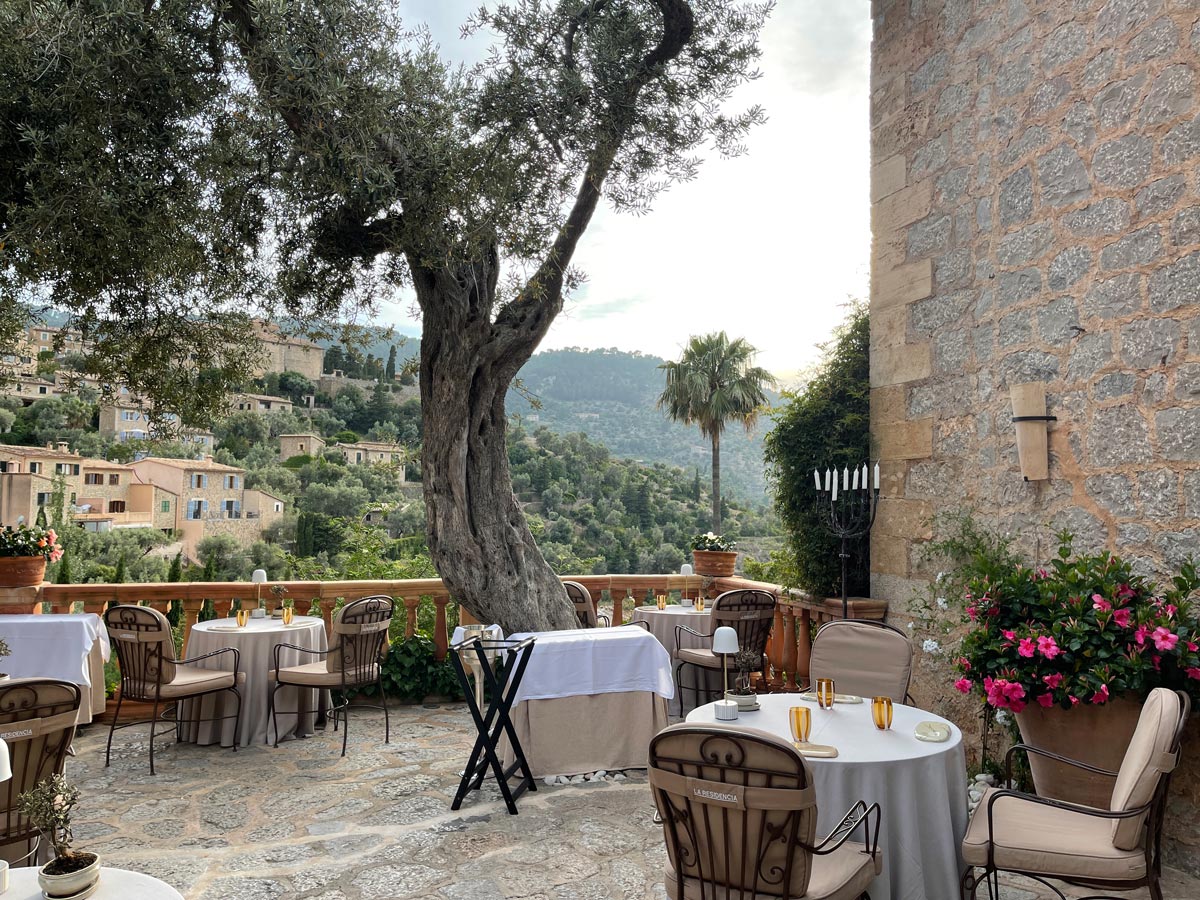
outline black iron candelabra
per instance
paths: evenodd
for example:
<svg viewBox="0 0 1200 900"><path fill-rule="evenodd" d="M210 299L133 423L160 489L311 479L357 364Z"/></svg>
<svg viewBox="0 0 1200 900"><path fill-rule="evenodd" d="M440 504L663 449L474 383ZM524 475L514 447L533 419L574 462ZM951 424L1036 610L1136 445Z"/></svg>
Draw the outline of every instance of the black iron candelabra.
<svg viewBox="0 0 1200 900"><path fill-rule="evenodd" d="M830 533L840 539L841 587L843 619L848 617L847 566L849 557L848 546L850 541L869 535L877 514L880 486L880 472L878 462L872 470L866 463L852 470L847 467L840 472L835 469L826 469L823 477L819 470L814 470L814 480L820 503L828 497L829 511L825 524Z"/></svg>

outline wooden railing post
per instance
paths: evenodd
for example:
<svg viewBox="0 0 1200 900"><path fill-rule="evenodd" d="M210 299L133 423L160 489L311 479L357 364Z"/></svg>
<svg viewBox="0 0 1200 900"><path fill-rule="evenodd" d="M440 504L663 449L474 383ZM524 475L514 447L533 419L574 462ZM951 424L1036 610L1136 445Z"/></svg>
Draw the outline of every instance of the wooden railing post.
<svg viewBox="0 0 1200 900"><path fill-rule="evenodd" d="M785 679L782 686L785 691L796 690L796 665L795 610L791 604L786 604L783 610L783 633L785 637L783 652L783 668L785 672Z"/></svg>
<svg viewBox="0 0 1200 900"><path fill-rule="evenodd" d="M316 599L319 605L321 616L324 622L327 635L332 643L332 624L334 612L334 608L336 604L336 598L328 598L323 596Z"/></svg>
<svg viewBox="0 0 1200 900"><path fill-rule="evenodd" d="M434 596L435 610L435 625L434 629L435 659L440 661L446 658L448 652L449 640L448 642L446 607L449 602L449 597L444 595Z"/></svg>
<svg viewBox="0 0 1200 900"><path fill-rule="evenodd" d="M782 682L782 673L784 669L785 648L790 636L785 633L782 606L777 604L774 613L772 629L768 640L767 653L770 666L768 681L772 687L778 687Z"/></svg>
<svg viewBox="0 0 1200 900"><path fill-rule="evenodd" d="M612 626L619 626L623 624L624 615L623 604L624 596L628 594L628 589L613 589L609 591L613 602L613 613Z"/></svg>
<svg viewBox="0 0 1200 900"><path fill-rule="evenodd" d="M402 601L405 607L406 613L405 636L406 639L412 638L416 632L417 624L417 615L420 599L419 597L403 597Z"/></svg>
<svg viewBox="0 0 1200 900"><path fill-rule="evenodd" d="M182 653L184 658L187 658L188 646L192 629L199 621L199 616L204 604L204 599L188 597L182 600L184 633Z"/></svg>
<svg viewBox="0 0 1200 900"><path fill-rule="evenodd" d="M801 611L797 641L797 674L808 682L810 673L811 645L811 612L807 609L802 609Z"/></svg>

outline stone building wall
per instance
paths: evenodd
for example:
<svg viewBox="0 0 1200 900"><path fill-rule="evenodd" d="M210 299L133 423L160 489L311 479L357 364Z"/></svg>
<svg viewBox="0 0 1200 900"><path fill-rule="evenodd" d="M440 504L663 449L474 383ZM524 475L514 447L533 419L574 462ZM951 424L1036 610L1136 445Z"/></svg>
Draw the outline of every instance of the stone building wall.
<svg viewBox="0 0 1200 900"><path fill-rule="evenodd" d="M1074 531L1079 549L1113 548L1160 577L1190 552L1200 553L1200 32L1200 0L873 0L874 38L871 105L873 246L871 297L871 425L887 478L872 547L872 594L888 601L899 618L929 581L919 553L936 512L971 506L984 521L1016 535L1029 554L1047 555L1056 528ZM1052 416L1049 481L1026 483L1017 464L1009 385L1044 380ZM1200 736L1193 738L1191 760L1174 784L1184 814L1171 817L1174 858L1200 870L1200 831L1195 813L1200 790ZM926 679L917 694L943 699L946 687Z"/></svg>

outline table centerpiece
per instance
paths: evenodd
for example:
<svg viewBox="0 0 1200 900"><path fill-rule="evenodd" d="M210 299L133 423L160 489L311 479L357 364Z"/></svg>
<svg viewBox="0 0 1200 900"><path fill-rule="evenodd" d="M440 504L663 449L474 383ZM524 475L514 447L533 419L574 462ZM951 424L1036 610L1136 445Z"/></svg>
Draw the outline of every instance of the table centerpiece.
<svg viewBox="0 0 1200 900"><path fill-rule="evenodd" d="M78 896L97 882L100 877L100 859L97 853L76 851L71 848L73 838L71 826L72 811L79 801L79 790L59 773L45 779L30 791L20 794L17 801L17 810L24 816L43 834L53 847L55 857L39 869L38 882L46 898L64 898Z"/></svg>

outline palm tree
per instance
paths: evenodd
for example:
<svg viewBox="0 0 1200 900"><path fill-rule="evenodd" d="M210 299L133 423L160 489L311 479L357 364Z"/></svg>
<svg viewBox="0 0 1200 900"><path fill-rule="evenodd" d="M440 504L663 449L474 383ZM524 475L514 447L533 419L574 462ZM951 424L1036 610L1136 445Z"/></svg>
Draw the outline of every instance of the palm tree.
<svg viewBox="0 0 1200 900"><path fill-rule="evenodd" d="M668 362L659 367L666 370L666 386L657 403L659 408L665 408L671 419L699 426L702 434L710 438L712 445L712 530L720 534L721 520L720 467L720 437L728 421L741 421L747 432L751 430L766 399L764 385L774 386L775 380L767 370L751 365L756 349L741 338L731 341L723 331L698 337L691 337L678 362Z"/></svg>

